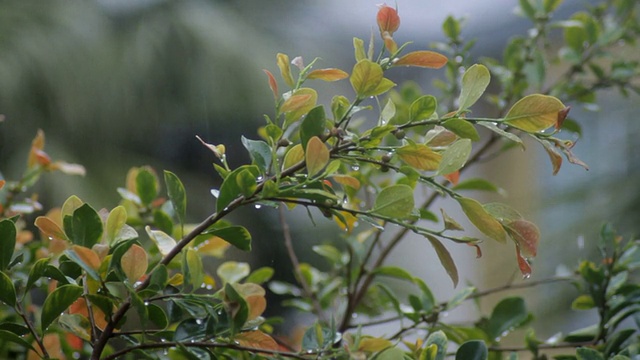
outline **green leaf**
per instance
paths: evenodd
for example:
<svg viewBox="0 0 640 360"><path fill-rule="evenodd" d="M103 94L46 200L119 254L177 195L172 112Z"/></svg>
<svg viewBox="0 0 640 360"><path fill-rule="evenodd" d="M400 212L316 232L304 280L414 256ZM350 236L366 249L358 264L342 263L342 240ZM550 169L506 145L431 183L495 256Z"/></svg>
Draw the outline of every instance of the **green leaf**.
<svg viewBox="0 0 640 360"><path fill-rule="evenodd" d="M229 173L223 182L220 190L216 206L217 212L221 212L235 199L243 193L243 189L239 185L237 180L239 172L247 172L256 178L261 175L258 167L254 165L243 165Z"/></svg>
<svg viewBox="0 0 640 360"><path fill-rule="evenodd" d="M16 305L17 301L15 288L12 281L10 277L3 272L0 272L0 301L12 307Z"/></svg>
<svg viewBox="0 0 640 360"><path fill-rule="evenodd" d="M523 298L517 297L508 297L499 302L494 308L487 324L487 333L491 339L496 339L504 336L515 328L523 324L528 319L528 315Z"/></svg>
<svg viewBox="0 0 640 360"><path fill-rule="evenodd" d="M219 237L241 250L246 251L251 251L251 235L247 229L241 226L229 226L223 228L207 230L202 234L208 234Z"/></svg>
<svg viewBox="0 0 640 360"><path fill-rule="evenodd" d="M447 310L452 309L458 306L459 305L476 291L476 287L468 287L463 289L459 292L454 295L447 303L445 307Z"/></svg>
<svg viewBox="0 0 640 360"><path fill-rule="evenodd" d="M139 170L135 180L136 186L136 191L141 201L144 205L148 205L157 197L158 193L158 181L155 174L148 169L142 166Z"/></svg>
<svg viewBox="0 0 640 360"><path fill-rule="evenodd" d="M251 172L247 171L242 171L237 174L236 178L236 182L242 194L245 198L249 198L253 195L257 188L257 182L256 178Z"/></svg>
<svg viewBox="0 0 640 360"><path fill-rule="evenodd" d="M443 127L451 131L460 137L463 138L469 139L473 141L479 141L480 139L479 135L477 131L473 125L469 121L462 119L458 118L454 118L446 121L442 124Z"/></svg>
<svg viewBox="0 0 640 360"><path fill-rule="evenodd" d="M492 216L501 222L508 223L513 221L520 220L523 218L519 212L508 205L501 203L493 202L495 203L488 203L483 205L483 208Z"/></svg>
<svg viewBox="0 0 640 360"><path fill-rule="evenodd" d="M453 283L454 287L456 287L459 281L458 272L457 268L450 254L444 245L436 238L432 236L427 235L426 237L429 241L436 251L438 257L442 265L451 279Z"/></svg>
<svg viewBox="0 0 640 360"><path fill-rule="evenodd" d="M249 312L248 306L245 300L235 289L231 283L226 283L224 288L225 296L225 302L231 306L227 306L228 310L229 316L232 320L230 330L232 335L234 335L240 331L244 325L248 318Z"/></svg>
<svg viewBox="0 0 640 360"><path fill-rule="evenodd" d="M204 269L203 265L202 260L198 251L192 248L188 248L185 253L185 261L183 261L183 273L187 282L193 286L193 290L198 290L201 286L204 280Z"/></svg>
<svg viewBox="0 0 640 360"><path fill-rule="evenodd" d="M605 357L596 350L591 348L584 347L580 347L576 349L576 355L578 360L605 360Z"/></svg>
<svg viewBox="0 0 640 360"><path fill-rule="evenodd" d="M8 342L12 342L21 346L27 349L29 349L35 351L35 350L31 344L21 337L9 331L5 330L0 330L0 339L5 341Z"/></svg>
<svg viewBox="0 0 640 360"><path fill-rule="evenodd" d="M589 310L595 307L595 303L593 299L590 295L586 294L583 294L579 296L571 303L571 308L575 310Z"/></svg>
<svg viewBox="0 0 640 360"><path fill-rule="evenodd" d="M167 189L168 196L175 212L178 217L180 224L183 225L185 221L186 217L186 211L187 201L186 192L183 184L180 180L177 175L169 171L165 170L164 173L164 178Z"/></svg>
<svg viewBox="0 0 640 360"><path fill-rule="evenodd" d="M42 308L41 319L41 327L43 334L53 321L82 295L83 290L80 286L68 284L69 285L63 285L54 290L45 300Z"/></svg>
<svg viewBox="0 0 640 360"><path fill-rule="evenodd" d="M461 27L459 21L457 21L454 17L450 16L448 16L443 23L442 28L443 32L449 39L453 40L457 40L459 35L460 35Z"/></svg>
<svg viewBox="0 0 640 360"><path fill-rule="evenodd" d="M410 112L410 122L424 120L429 119L433 114L437 108L437 101L435 97L430 95L424 95L413 101L409 108Z"/></svg>
<svg viewBox="0 0 640 360"><path fill-rule="evenodd" d="M514 142L521 146L524 150L524 144L521 138L516 135L512 133L503 130L491 123L483 122L479 122L478 124L496 133L504 138Z"/></svg>
<svg viewBox="0 0 640 360"><path fill-rule="evenodd" d="M396 154L406 163L412 167L420 170L431 171L438 169L442 156L434 151L426 145L418 144L410 144L401 147L396 150Z"/></svg>
<svg viewBox="0 0 640 360"><path fill-rule="evenodd" d="M307 144L305 152L305 159L307 168L307 172L309 177L313 177L321 172L328 163L330 159L330 153L328 149L322 141L316 136L310 138Z"/></svg>
<svg viewBox="0 0 640 360"><path fill-rule="evenodd" d="M47 268L48 263L49 265L50 258L42 258L35 262L31 268L29 272L27 283L25 287L25 292L28 292L37 280L45 275L45 271Z"/></svg>
<svg viewBox="0 0 640 360"><path fill-rule="evenodd" d="M556 124L559 117L559 113L567 107L561 101L554 97L540 94L533 94L525 97L514 104L509 111L504 119L504 123L524 131L532 133L538 132L546 129Z"/></svg>
<svg viewBox="0 0 640 360"><path fill-rule="evenodd" d="M534 19L536 15L536 12L533 6L531 5L530 0L519 0L520 5L520 9L523 11L524 15L530 19Z"/></svg>
<svg viewBox="0 0 640 360"><path fill-rule="evenodd" d="M506 233L500 222L485 210L483 206L476 200L469 198L460 197L456 199L460 205L463 211L476 228L489 237L500 242L506 242Z"/></svg>
<svg viewBox="0 0 640 360"><path fill-rule="evenodd" d="M462 168L465 164L470 155L472 149L471 140L467 139L460 139L452 144L442 153L442 157L437 172L438 175L446 175L454 172Z"/></svg>
<svg viewBox="0 0 640 360"><path fill-rule="evenodd" d="M409 217L413 211L414 205L413 189L407 185L400 184L390 186L383 189L376 198L372 213L388 217L398 218L400 219Z"/></svg>
<svg viewBox="0 0 640 360"><path fill-rule="evenodd" d="M497 186L485 179L479 178L471 178L460 182L451 189L455 191L464 190L472 190L487 191L499 193L503 193L503 190L497 187Z"/></svg>
<svg viewBox="0 0 640 360"><path fill-rule="evenodd" d="M67 216L72 216L74 211L84 204L84 203L81 199L74 195L71 195L64 203L61 209L61 215L63 219Z"/></svg>
<svg viewBox="0 0 640 360"><path fill-rule="evenodd" d="M254 271L247 277L245 282L248 283L262 284L268 281L272 278L274 273L274 269L270 267L263 267Z"/></svg>
<svg viewBox="0 0 640 360"><path fill-rule="evenodd" d="M14 223L8 219L0 221L0 271L6 270L11 262L15 247L16 237L17 231Z"/></svg>
<svg viewBox="0 0 640 360"><path fill-rule="evenodd" d="M375 358L377 360L395 360L404 359L404 352L400 349L395 347L391 347L378 354Z"/></svg>
<svg viewBox="0 0 640 360"><path fill-rule="evenodd" d="M428 347L432 345L437 345L437 352L433 360L444 360L446 355L446 351L448 343L448 340L446 336L443 332L439 330L430 334L426 341L425 347L426 346Z"/></svg>
<svg viewBox="0 0 640 360"><path fill-rule="evenodd" d="M224 283L237 283L239 282L250 274L250 267L248 263L242 262L231 261L227 261L219 266L216 271L217 274Z"/></svg>
<svg viewBox="0 0 640 360"><path fill-rule="evenodd" d="M103 225L100 217L96 211L88 204L85 203L73 211L73 215L64 217L64 228L65 232L73 244L74 244L90 248L98 242L101 238L103 230Z"/></svg>
<svg viewBox="0 0 640 360"><path fill-rule="evenodd" d="M395 104L391 98L389 98L386 103L380 114L381 123L384 124L388 123L392 120L396 113L396 108Z"/></svg>
<svg viewBox="0 0 640 360"><path fill-rule="evenodd" d="M326 116L325 115L324 107L320 105L315 107L308 112L307 116L303 120L300 126L300 136L302 147L306 149L309 139L315 136L320 137L324 133L325 129Z"/></svg>
<svg viewBox="0 0 640 360"><path fill-rule="evenodd" d="M466 110L476 103L478 99L482 96L490 82L490 74L488 69L484 65L474 64L466 70L462 78L461 93L459 99L459 106L458 113Z"/></svg>
<svg viewBox="0 0 640 360"><path fill-rule="evenodd" d="M148 317L157 327L157 329L166 329L169 323L167 316L163 309L157 305L153 304L148 304L147 307L148 313Z"/></svg>
<svg viewBox="0 0 640 360"><path fill-rule="evenodd" d="M455 360L488 360L488 351L486 345L484 341L478 340L471 340L462 344L457 351L456 354Z"/></svg>
<svg viewBox="0 0 640 360"><path fill-rule="evenodd" d="M272 161L272 155L271 150L269 146L266 142L259 140L254 140L248 139L243 136L241 138L242 143L249 153L253 164L259 167L261 173L267 173Z"/></svg>
<svg viewBox="0 0 640 360"><path fill-rule="evenodd" d="M172 237L165 233L161 231L157 230L153 230L148 226L146 226L145 229L147 233L150 238L156 245L160 253L165 256L175 247L177 243Z"/></svg>
<svg viewBox="0 0 640 360"><path fill-rule="evenodd" d="M413 282L414 276L406 270L395 266L384 266L377 268L373 271L374 274L392 277L405 280Z"/></svg>
<svg viewBox="0 0 640 360"><path fill-rule="evenodd" d="M111 210L107 218L105 227L107 243L111 245L114 244L120 231L126 223L127 218L127 214L126 210L124 206L120 205Z"/></svg>
<svg viewBox="0 0 640 360"><path fill-rule="evenodd" d="M358 61L366 59L367 57L364 47L364 40L357 38L353 37L353 41L355 56L355 60Z"/></svg>

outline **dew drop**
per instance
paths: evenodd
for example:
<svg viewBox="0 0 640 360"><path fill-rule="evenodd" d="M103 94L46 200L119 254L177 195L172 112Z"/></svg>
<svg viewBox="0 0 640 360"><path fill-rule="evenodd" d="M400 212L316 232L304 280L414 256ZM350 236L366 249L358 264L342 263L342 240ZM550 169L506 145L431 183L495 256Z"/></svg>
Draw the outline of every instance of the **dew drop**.
<svg viewBox="0 0 640 360"><path fill-rule="evenodd" d="M256 179L257 182L260 182L264 179L263 176L258 176Z"/></svg>
<svg viewBox="0 0 640 360"><path fill-rule="evenodd" d="M358 314L356 313L354 313L350 316L354 319L357 319L358 318Z"/></svg>
<svg viewBox="0 0 640 360"><path fill-rule="evenodd" d="M442 317L446 317L450 314L446 311L442 311L444 312L441 312L439 316Z"/></svg>
<svg viewBox="0 0 640 360"><path fill-rule="evenodd" d="M525 279L525 280L530 278L531 277L531 273L527 273L523 274L523 279Z"/></svg>
<svg viewBox="0 0 640 360"><path fill-rule="evenodd" d="M580 235L579 237L578 235L576 242L577 240L577 245L579 250L583 250L585 245L585 243L584 236Z"/></svg>
<svg viewBox="0 0 640 360"><path fill-rule="evenodd" d="M463 60L462 56L459 56L459 55L455 57L456 64L457 63L461 63Z"/></svg>
<svg viewBox="0 0 640 360"><path fill-rule="evenodd" d="M360 167L358 165L354 165L350 168L354 171L359 171Z"/></svg>
<svg viewBox="0 0 640 360"><path fill-rule="evenodd" d="M81 355L79 352L73 352L72 357L75 359L80 359Z"/></svg>
<svg viewBox="0 0 640 360"><path fill-rule="evenodd" d="M263 205L257 204L254 205L255 209L260 209L262 206Z"/></svg>
<svg viewBox="0 0 640 360"><path fill-rule="evenodd" d="M149 304L149 302L145 301L144 304L146 306L150 305Z"/></svg>
<svg viewBox="0 0 640 360"><path fill-rule="evenodd" d="M220 193L221 192L217 189L211 189L210 191L212 195L216 198L218 198Z"/></svg>
<svg viewBox="0 0 640 360"><path fill-rule="evenodd" d="M201 325L203 323L202 319L196 319L196 324Z"/></svg>

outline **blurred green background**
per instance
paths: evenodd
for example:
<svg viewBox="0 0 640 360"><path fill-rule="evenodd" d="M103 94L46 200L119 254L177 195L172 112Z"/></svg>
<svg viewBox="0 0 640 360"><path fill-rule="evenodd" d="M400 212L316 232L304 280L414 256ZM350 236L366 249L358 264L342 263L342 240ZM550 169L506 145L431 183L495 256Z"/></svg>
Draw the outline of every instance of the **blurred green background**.
<svg viewBox="0 0 640 360"><path fill-rule="evenodd" d="M195 139L196 134L212 144L224 143L232 167L249 160L240 142L240 135L257 138L256 128L264 123L262 114L272 114L272 96L262 69L266 68L277 74L274 57L279 51L309 60L321 56L320 65L350 70L353 65L352 37L368 38L375 25L376 1L230 1L97 0L91 1L0 1L0 113L7 117L0 125L0 169L4 177L17 179L24 169L28 149L37 129L43 129L47 137L47 152L54 158L83 164L87 170L86 178L47 174L36 189L45 208L60 205L72 193L97 207L114 207L120 198L114 188L124 185L125 172L132 166L149 165L178 173L188 189L190 220L197 221L214 210L214 200L208 191L221 183L211 165L214 156ZM553 275L559 263L572 267L578 259L588 257L603 221L615 221L625 233L640 230L640 122L636 121L639 97L623 98L616 92L600 92L601 110L592 113L575 107L570 114L582 124L584 133L574 152L592 167L590 172L565 164L557 177L552 177L546 154L531 143L527 153L518 153L490 163L483 171L511 194L505 201L514 204L541 227L543 238L533 278ZM490 4L468 0L443 3L398 0L402 25L396 37L400 43L414 39L413 48L423 48L442 38L439 25L450 14L467 17L464 36L480 38L473 55L499 57L509 36L527 31L528 22L512 13L517 1L495 0ZM248 208L235 216L235 220L251 227L257 265L287 264L275 214ZM455 257L462 262L461 277L490 286L506 282L517 272L511 248L487 245L485 258L475 261L465 249ZM330 230L318 229L310 239L308 228L314 226L304 218L293 227L303 262L319 260L307 252L311 243L338 240ZM445 277L428 245L415 259L415 271L428 278ZM393 81L414 80L428 93L435 71L397 70ZM547 297L553 295L555 304L566 307L568 300L561 300L564 289L556 287L534 300L543 316L554 310ZM348 81L340 84L319 85L320 101L326 103L338 91L351 97ZM428 284L446 295L453 291L445 278L443 283L433 280ZM576 10L579 4L568 2L556 12L559 18ZM415 242L409 241L396 258L402 260L404 255L415 251ZM277 275L293 280L282 268ZM424 269L424 258L435 264Z"/></svg>

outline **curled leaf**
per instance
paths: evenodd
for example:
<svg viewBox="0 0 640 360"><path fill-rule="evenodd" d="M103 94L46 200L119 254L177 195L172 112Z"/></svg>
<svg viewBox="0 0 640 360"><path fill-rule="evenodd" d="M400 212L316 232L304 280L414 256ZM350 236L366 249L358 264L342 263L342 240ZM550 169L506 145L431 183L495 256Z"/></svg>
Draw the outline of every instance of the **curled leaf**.
<svg viewBox="0 0 640 360"><path fill-rule="evenodd" d="M292 87L294 86L294 81L291 72L289 64L290 63L289 58L286 54L281 53L277 53L277 66L279 67L281 74L282 77L289 86Z"/></svg>
<svg viewBox="0 0 640 360"><path fill-rule="evenodd" d="M385 4L379 6L380 7L376 17L378 26L381 33L388 32L390 35L397 31L400 25L400 18L396 9L390 7Z"/></svg>
<svg viewBox="0 0 640 360"><path fill-rule="evenodd" d="M263 69L268 78L269 86L274 96L274 99L277 101L279 93L278 88L277 82L275 79L274 75L269 71L265 69Z"/></svg>

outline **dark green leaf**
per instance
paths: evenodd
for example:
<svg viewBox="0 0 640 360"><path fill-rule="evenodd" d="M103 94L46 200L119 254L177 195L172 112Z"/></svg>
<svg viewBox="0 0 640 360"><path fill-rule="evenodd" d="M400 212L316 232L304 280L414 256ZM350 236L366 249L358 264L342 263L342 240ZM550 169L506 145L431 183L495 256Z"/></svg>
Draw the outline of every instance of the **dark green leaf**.
<svg viewBox="0 0 640 360"><path fill-rule="evenodd" d="M158 193L158 181L155 174L146 168L140 168L135 180L136 184L136 191L141 201L144 205L148 205L157 197Z"/></svg>
<svg viewBox="0 0 640 360"><path fill-rule="evenodd" d="M570 333L565 336L564 341L572 343L577 343L586 342L594 340L600 331L598 325L594 324L574 331Z"/></svg>
<svg viewBox="0 0 640 360"><path fill-rule="evenodd" d="M453 16L448 16L443 23L442 28L443 31L446 36L451 40L457 40L460 33L461 27L459 21L452 17Z"/></svg>
<svg viewBox="0 0 640 360"><path fill-rule="evenodd" d="M63 285L54 290L45 300L42 308L41 323L42 332L44 332L54 320L82 295L83 289L79 286L68 284L70 285Z"/></svg>
<svg viewBox="0 0 640 360"><path fill-rule="evenodd" d="M605 360L605 358L601 353L594 349L585 347L580 347L576 349L576 355L578 360Z"/></svg>
<svg viewBox="0 0 640 360"><path fill-rule="evenodd" d="M9 331L5 330L0 330L0 339L1 339L8 342L12 342L21 346L25 348L26 349L35 350L31 344L29 343L23 338Z"/></svg>
<svg viewBox="0 0 640 360"><path fill-rule="evenodd" d="M102 220L98 214L90 205L85 203L74 211L72 216L66 216L64 219L64 228L65 232L69 238L74 244L90 248L98 242L101 238L103 230Z"/></svg>
<svg viewBox="0 0 640 360"><path fill-rule="evenodd" d="M153 212L153 223L154 227L168 234L173 234L173 222L170 216L165 212L159 209L158 209Z"/></svg>
<svg viewBox="0 0 640 360"><path fill-rule="evenodd" d="M245 300L235 289L231 283L226 283L224 289L226 306L229 316L232 320L230 330L232 335L237 334L241 330L248 318L249 312L248 306Z"/></svg>
<svg viewBox="0 0 640 360"><path fill-rule="evenodd" d="M0 330L3 330L8 331L16 335L21 336L28 334L30 332L29 328L23 325L16 323L7 322L3 322L1 323L0 324Z"/></svg>
<svg viewBox="0 0 640 360"><path fill-rule="evenodd" d="M168 280L168 271L166 266L161 264L157 266L150 276L150 283L148 288L160 290L164 289L167 284Z"/></svg>
<svg viewBox="0 0 640 360"><path fill-rule="evenodd" d="M208 230L202 234L208 234L213 235L219 237L228 242L239 249L245 251L251 251L251 235L247 229L241 226L229 226L224 228Z"/></svg>
<svg viewBox="0 0 640 360"><path fill-rule="evenodd" d="M484 341L478 340L472 340L466 342L462 344L456 353L455 360L487 360L488 356L488 351L486 345Z"/></svg>
<svg viewBox="0 0 640 360"><path fill-rule="evenodd" d="M316 351L324 349L332 345L334 341L335 332L329 328L321 326L320 324L316 323L310 327L306 330L303 336L302 342L302 346L303 350L307 350Z"/></svg>
<svg viewBox="0 0 640 360"><path fill-rule="evenodd" d="M487 333L491 339L497 339L504 336L517 327L524 323L528 319L528 315L523 298L517 297L508 297L499 302L494 308L488 322Z"/></svg>
<svg viewBox="0 0 640 360"><path fill-rule="evenodd" d="M27 283L25 287L25 292L28 292L36 281L40 278L43 277L48 264L49 264L50 258L44 258L40 259L34 263L30 270Z"/></svg>
<svg viewBox="0 0 640 360"><path fill-rule="evenodd" d="M269 146L266 142L259 140L252 140L245 138L243 135L241 139L243 145L248 151L254 164L260 169L260 173L264 174L267 172L271 164L272 158L271 150Z"/></svg>
<svg viewBox="0 0 640 360"><path fill-rule="evenodd" d="M187 201L186 192L184 186L178 177L174 173L164 170L164 177L168 195L175 212L177 215L181 225L183 225L185 221L186 217L186 211ZM167 231L167 233L171 233L171 231Z"/></svg>
<svg viewBox="0 0 640 360"><path fill-rule="evenodd" d="M324 133L325 129L325 114L324 107L320 105L313 108L309 112L303 120L300 126L300 138L302 146L305 150L307 148L307 144L310 139L315 136L320 137Z"/></svg>
<svg viewBox="0 0 640 360"><path fill-rule="evenodd" d="M7 219L0 221L0 271L6 270L8 268L15 249L16 235L17 233L15 225L11 220Z"/></svg>
<svg viewBox="0 0 640 360"><path fill-rule="evenodd" d="M17 301L16 296L15 288L12 281L10 277L3 272L0 272L0 301L12 307L14 307Z"/></svg>
<svg viewBox="0 0 640 360"><path fill-rule="evenodd" d="M162 308L154 304L148 304L147 307L149 318L159 329L164 329L169 325L168 319L166 314Z"/></svg>

